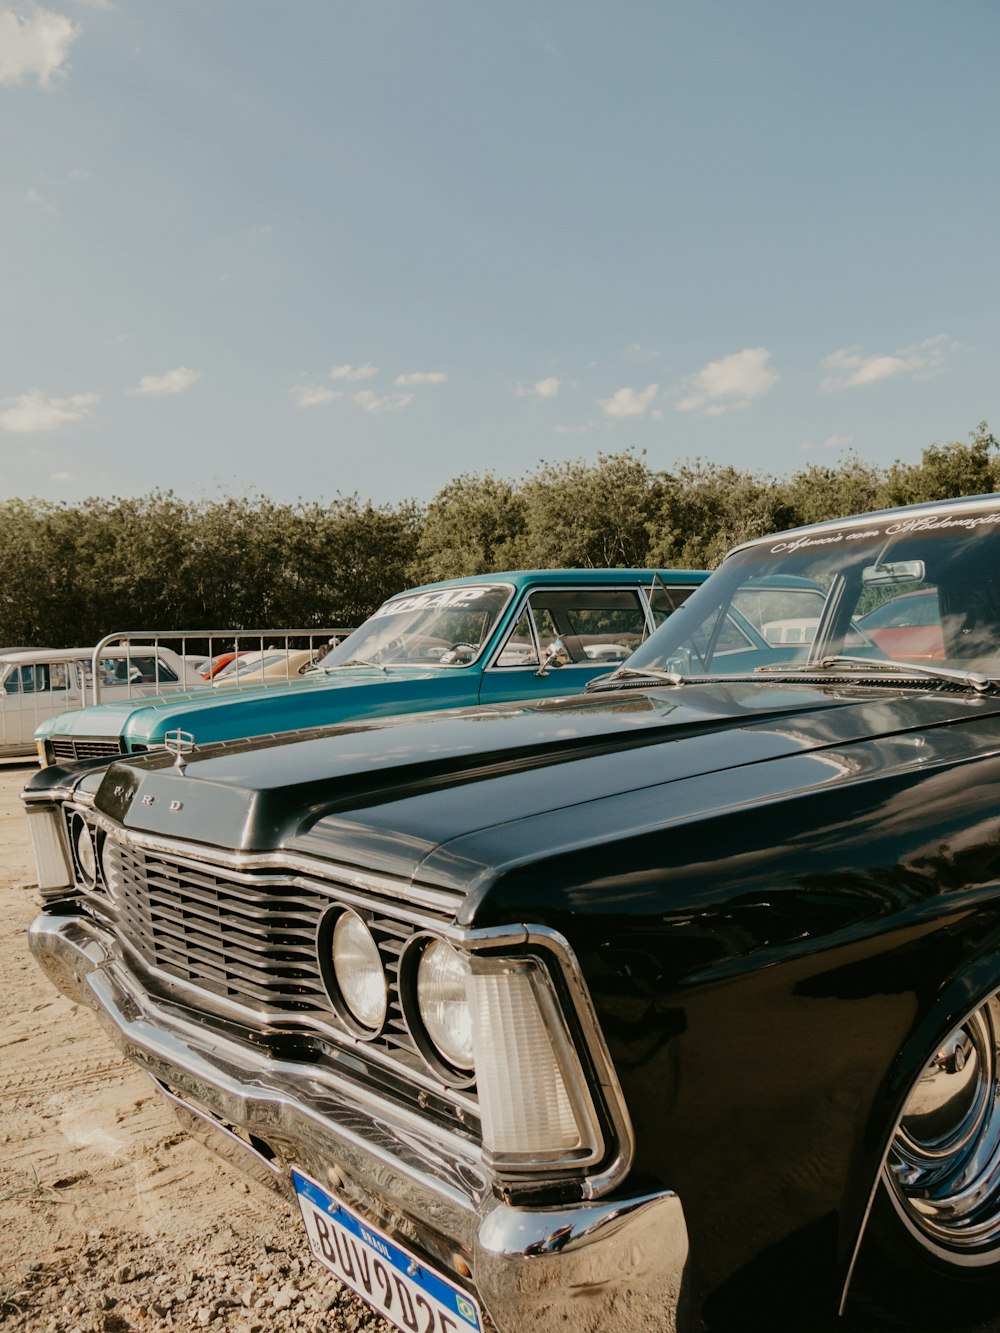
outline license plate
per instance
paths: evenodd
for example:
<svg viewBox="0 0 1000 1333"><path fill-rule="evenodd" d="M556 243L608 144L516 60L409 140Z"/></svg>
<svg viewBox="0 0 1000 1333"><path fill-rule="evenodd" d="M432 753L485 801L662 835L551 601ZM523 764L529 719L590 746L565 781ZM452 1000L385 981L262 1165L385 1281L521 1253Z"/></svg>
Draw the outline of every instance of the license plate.
<svg viewBox="0 0 1000 1333"><path fill-rule="evenodd" d="M293 1181L312 1253L338 1278L403 1333L463 1333L467 1330L481 1330L480 1312L476 1300L355 1213L312 1180L293 1169Z"/></svg>

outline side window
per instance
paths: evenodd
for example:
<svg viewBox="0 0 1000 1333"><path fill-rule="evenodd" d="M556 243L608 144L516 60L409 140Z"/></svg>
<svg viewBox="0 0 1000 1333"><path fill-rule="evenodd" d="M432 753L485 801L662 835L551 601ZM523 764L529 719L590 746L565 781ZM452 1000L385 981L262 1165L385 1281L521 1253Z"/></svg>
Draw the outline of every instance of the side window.
<svg viewBox="0 0 1000 1333"><path fill-rule="evenodd" d="M657 576L648 594L651 612L655 628L659 628L679 606L683 604L694 590L690 587L669 587Z"/></svg>
<svg viewBox="0 0 1000 1333"><path fill-rule="evenodd" d="M20 667L13 666L8 669L3 681L4 692L8 695L15 695L20 693Z"/></svg>
<svg viewBox="0 0 1000 1333"><path fill-rule="evenodd" d="M532 597L529 602L540 652L544 654L554 640L560 636L548 607L538 605Z"/></svg>
<svg viewBox="0 0 1000 1333"><path fill-rule="evenodd" d="M769 646L803 646L813 643L824 604L824 595L818 590L795 588L771 588L750 586L743 589L733 598L732 607L743 615Z"/></svg>
<svg viewBox="0 0 1000 1333"><path fill-rule="evenodd" d="M176 682L178 678L175 672L162 660L158 662L154 657L133 657L131 659L131 666L138 669L142 681L151 683L157 680L161 682ZM284 658L278 658L279 662Z"/></svg>
<svg viewBox="0 0 1000 1333"><path fill-rule="evenodd" d="M715 654L721 654L743 651L754 646L752 641L731 614L727 614L724 619L715 641ZM706 653L708 646L708 640L706 635L704 642L698 646L702 654ZM700 632L697 637L702 638Z"/></svg>
<svg viewBox="0 0 1000 1333"><path fill-rule="evenodd" d="M529 607L526 605L514 626L495 664L500 667L521 666L538 666L539 662L532 633Z"/></svg>
<svg viewBox="0 0 1000 1333"><path fill-rule="evenodd" d="M22 694L34 694L47 692L49 688L49 668L47 664L32 664L19 667L20 675L20 686Z"/></svg>
<svg viewBox="0 0 1000 1333"><path fill-rule="evenodd" d="M49 664L49 686L52 691L63 691L70 688L71 681L69 668L70 664L63 662Z"/></svg>
<svg viewBox="0 0 1000 1333"><path fill-rule="evenodd" d="M520 617L497 662L497 666L538 665L527 617L529 611L540 651L544 653L555 639L560 639L572 663L580 666L625 661L646 636L646 619L639 592L633 589L581 589L539 589L530 595L526 612Z"/></svg>
<svg viewBox="0 0 1000 1333"><path fill-rule="evenodd" d="M107 657L100 660L99 667L101 686L107 686L120 685L129 683L130 675L133 680L138 679L138 669L133 665L130 672L130 667L124 658L115 658Z"/></svg>

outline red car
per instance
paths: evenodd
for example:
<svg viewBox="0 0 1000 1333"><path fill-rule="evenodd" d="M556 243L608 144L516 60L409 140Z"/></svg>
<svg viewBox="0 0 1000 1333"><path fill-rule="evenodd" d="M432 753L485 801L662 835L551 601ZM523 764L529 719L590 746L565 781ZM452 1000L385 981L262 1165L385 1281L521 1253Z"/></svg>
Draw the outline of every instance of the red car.
<svg viewBox="0 0 1000 1333"><path fill-rule="evenodd" d="M856 624L886 655L896 660L943 659L945 654L937 589L922 589L895 596L859 619Z"/></svg>

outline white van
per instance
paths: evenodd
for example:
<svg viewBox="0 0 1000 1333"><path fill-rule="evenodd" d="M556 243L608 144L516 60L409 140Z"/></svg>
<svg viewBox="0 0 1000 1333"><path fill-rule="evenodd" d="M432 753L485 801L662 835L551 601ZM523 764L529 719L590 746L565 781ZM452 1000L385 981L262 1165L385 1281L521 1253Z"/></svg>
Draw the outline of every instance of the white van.
<svg viewBox="0 0 1000 1333"><path fill-rule="evenodd" d="M85 706L93 701L93 647L61 649L30 649L0 654L0 757L35 753L34 731L41 721L64 711ZM172 650L156 645L130 645L127 649L110 647L102 650L99 662L102 702L207 685L194 668Z"/></svg>

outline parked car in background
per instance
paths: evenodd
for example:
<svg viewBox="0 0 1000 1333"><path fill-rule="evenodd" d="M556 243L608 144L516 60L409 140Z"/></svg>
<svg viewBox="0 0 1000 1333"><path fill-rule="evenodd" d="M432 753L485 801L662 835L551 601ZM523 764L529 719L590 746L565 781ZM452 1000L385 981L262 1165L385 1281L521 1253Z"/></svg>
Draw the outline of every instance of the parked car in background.
<svg viewBox="0 0 1000 1333"><path fill-rule="evenodd" d="M237 655L211 679L214 688L224 688L236 684L247 686L270 680L293 680L302 675L317 659L317 652L311 649L266 648L262 650Z"/></svg>
<svg viewBox="0 0 1000 1333"><path fill-rule="evenodd" d="M1000 522L1000 495L847 518L742 545L628 660L579 694L401 717L374 717L278 737L127 756L98 771L53 766L35 773L24 791L44 907L30 929L31 948L58 988L94 1009L124 1052L148 1071L190 1129L300 1202L305 1244L399 1329L625 1330L812 1328L858 1289L921 1326L973 1322L1000 1311ZM509 635L491 643L484 683L514 651L545 653L536 633L543 606L558 631L570 588L533 597L480 580L431 600L390 602L355 641L375 676L393 653L478 660L487 624L508 613ZM914 664L852 646L855 620L910 588L937 591L945 657ZM806 621L798 642L770 644L767 624ZM435 605L462 616L460 636L429 615ZM817 615L801 613L808 590L824 590ZM744 653L731 627L754 629Z"/></svg>
<svg viewBox="0 0 1000 1333"><path fill-rule="evenodd" d="M168 733L178 729L194 734L200 743L280 732L335 721L577 691L622 655L627 655L708 576L705 571L624 570L516 571L455 580L412 589L394 596L295 683L271 682L267 688L217 689L157 701L109 704L56 717L40 726L37 737L41 762L139 751L162 746Z"/></svg>
<svg viewBox="0 0 1000 1333"><path fill-rule="evenodd" d="M938 594L935 588L905 592L891 598L857 620L856 627L865 634L888 656L905 660L942 659L946 656Z"/></svg>
<svg viewBox="0 0 1000 1333"><path fill-rule="evenodd" d="M0 755L35 754L34 732L41 723L68 709L80 709L85 705L93 679L93 647L61 649L31 649L0 655ZM98 666L105 698L128 702L152 694L195 688L195 681L202 685L194 668L166 647L143 646L126 649L106 649L100 656Z"/></svg>
<svg viewBox="0 0 1000 1333"><path fill-rule="evenodd" d="M225 669L239 654L235 650L217 654L206 660L200 673L205 679L213 679Z"/></svg>

